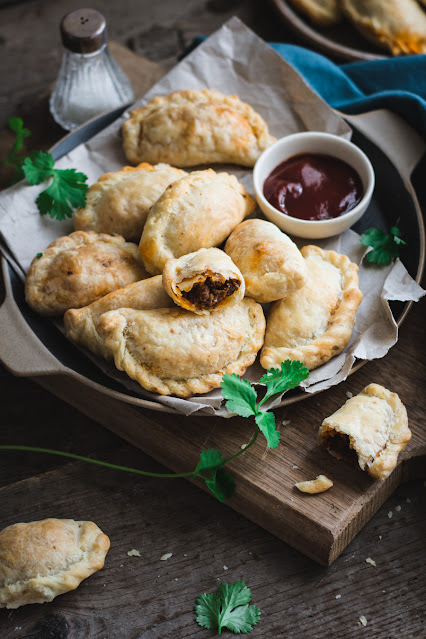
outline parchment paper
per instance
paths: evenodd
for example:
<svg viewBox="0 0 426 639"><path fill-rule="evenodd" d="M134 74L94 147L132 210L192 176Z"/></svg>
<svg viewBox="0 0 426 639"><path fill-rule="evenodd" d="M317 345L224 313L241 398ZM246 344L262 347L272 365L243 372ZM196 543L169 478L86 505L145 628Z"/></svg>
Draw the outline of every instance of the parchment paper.
<svg viewBox="0 0 426 639"><path fill-rule="evenodd" d="M278 138L298 131L317 130L350 137L351 131L344 121L313 92L291 66L238 19L233 18L189 55L154 86L135 106L140 106L156 95L165 95L174 90L212 88L227 94L235 94L252 105L266 120L271 133ZM397 327L386 300L417 300L424 293L399 261L394 266L383 268L360 267L360 287L364 294L351 342L343 353L313 372L303 385L308 393L327 388L344 380L347 376L356 358L372 359L384 356L397 339ZM0 212L1 250L22 278L34 257L56 238L73 231L72 221L59 222L39 215L34 201L45 186L29 186L21 182L0 194ZM122 150L120 130L127 113L85 144L78 147L55 164L59 168L77 168L88 175L90 185L106 172L118 170L127 162ZM159 396L148 392L113 367L89 355L105 372L142 397L168 405L185 414L191 414L201 409L211 414L230 415L221 405L221 395L219 390L187 400ZM331 248L346 255L360 265L364 250L356 233L348 231L341 236L314 243L326 248ZM243 183L252 194L252 171L231 166L215 165L214 169L232 171ZM248 379L255 382L265 372L257 362L245 373Z"/></svg>

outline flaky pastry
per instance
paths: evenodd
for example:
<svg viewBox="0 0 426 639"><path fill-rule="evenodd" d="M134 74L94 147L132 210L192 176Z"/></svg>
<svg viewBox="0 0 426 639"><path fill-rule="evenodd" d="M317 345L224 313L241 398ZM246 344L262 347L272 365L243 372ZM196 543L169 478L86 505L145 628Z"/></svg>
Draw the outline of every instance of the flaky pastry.
<svg viewBox="0 0 426 639"><path fill-rule="evenodd" d="M342 14L340 4L340 0L291 0L291 3L300 11L304 14L315 24L321 27L331 26L339 22L342 18Z"/></svg>
<svg viewBox="0 0 426 639"><path fill-rule="evenodd" d="M77 309L69 309L64 316L64 325L66 334L68 338L88 349L95 354L109 360L113 359L112 352L105 347L104 340L99 336L97 328L99 319L106 312L122 308L129 308L141 310L170 307L174 305L172 300L163 288L162 277L160 275L130 284L107 295L87 306Z"/></svg>
<svg viewBox="0 0 426 639"><path fill-rule="evenodd" d="M301 482L296 483L295 486L299 491L310 494L316 494L324 492L333 486L333 481L324 475L319 475L313 480L309 480Z"/></svg>
<svg viewBox="0 0 426 639"><path fill-rule="evenodd" d="M199 314L205 314L217 309L240 301L244 296L245 288L244 279L240 271L227 254L216 248L202 249L195 252L167 262L162 275L163 287L177 305Z"/></svg>
<svg viewBox="0 0 426 639"><path fill-rule="evenodd" d="M120 171L108 173L100 177L98 181L88 189L85 206L74 213L74 226L76 230L91 231L110 234L119 234L129 241L139 242L148 213L150 208L165 190L169 184L186 175L184 171L165 164L152 165L147 163L143 163L135 167L124 167Z"/></svg>
<svg viewBox="0 0 426 639"><path fill-rule="evenodd" d="M406 410L398 395L377 384L370 384L357 395L348 400L341 408L322 422L319 431L319 436L322 444L333 456L354 462L376 479L385 479L396 466L399 453L404 449L411 437Z"/></svg>
<svg viewBox="0 0 426 639"><path fill-rule="evenodd" d="M263 150L276 140L268 132L267 125L260 115L234 95L224 95L212 89L176 91L166 96L156 96L146 105L131 112L129 119L122 125L123 145L126 156L131 163L136 164L143 161L153 163L166 162L180 167L214 163L233 163L252 167Z"/></svg>
<svg viewBox="0 0 426 639"><path fill-rule="evenodd" d="M307 278L307 268L303 257L294 242L274 224L260 219L251 219L243 222L236 227L227 240L225 247L225 251L242 272L246 286L246 295L262 303L272 302L284 298L292 291L302 287L305 283Z"/></svg>
<svg viewBox="0 0 426 639"><path fill-rule="evenodd" d="M208 248L219 245L244 218L255 210L256 206L255 202L235 176L225 173L217 173L211 169L193 172L170 185L150 210L140 241L140 251L147 271L153 274L161 274L168 259L181 257L202 248Z"/></svg>
<svg viewBox="0 0 426 639"><path fill-rule="evenodd" d="M350 261L347 256L324 250L316 246L306 246L301 249L308 271L308 279L303 287L291 293L284 299L273 303L268 316L265 341L260 360L262 367L266 368L279 367L281 362L287 359L301 361L310 370L314 369L342 351L349 342L355 322L356 311L362 299L362 294L358 286L358 266Z"/></svg>
<svg viewBox="0 0 426 639"><path fill-rule="evenodd" d="M206 315L198 315L178 307L143 311L123 309L106 313L99 318L98 331L105 341L105 346L113 352L116 367L124 372L147 390L164 395L174 394L180 397L188 397L194 394L205 393L220 386L224 373L242 375L254 361L263 341L265 322L262 307L252 300L245 298L240 302Z"/></svg>
<svg viewBox="0 0 426 639"><path fill-rule="evenodd" d="M25 282L25 295L27 303L38 313L48 316L60 315L69 309L82 307L109 293L130 283L147 277L138 249L137 245L126 242L123 237L89 232L77 231L67 236L61 237L52 242L43 252L40 258L35 257L32 262Z"/></svg>
<svg viewBox="0 0 426 639"><path fill-rule="evenodd" d="M92 522L50 518L45 520L11 525L0 532L0 607L13 609L28 604L49 602L59 595L77 588L82 581L104 566L104 560L110 546L109 538Z"/></svg>

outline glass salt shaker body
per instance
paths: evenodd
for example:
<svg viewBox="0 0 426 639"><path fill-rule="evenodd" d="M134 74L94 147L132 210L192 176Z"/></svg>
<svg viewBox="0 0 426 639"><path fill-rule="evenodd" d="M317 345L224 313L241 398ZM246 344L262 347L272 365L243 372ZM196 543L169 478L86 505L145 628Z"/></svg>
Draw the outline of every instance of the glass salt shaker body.
<svg viewBox="0 0 426 639"><path fill-rule="evenodd" d="M60 28L64 51L62 63L55 86L49 100L50 110L56 122L69 131L100 113L108 111L133 101L134 95L129 81L115 61L108 48L106 40L106 19L97 11L90 9L83 9L69 13L62 19Z"/></svg>

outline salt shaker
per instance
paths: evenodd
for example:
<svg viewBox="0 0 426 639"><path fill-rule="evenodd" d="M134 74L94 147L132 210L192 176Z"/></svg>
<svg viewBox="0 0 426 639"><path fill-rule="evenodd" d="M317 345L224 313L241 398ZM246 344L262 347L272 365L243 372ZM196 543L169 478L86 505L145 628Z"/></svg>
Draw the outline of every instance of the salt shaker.
<svg viewBox="0 0 426 639"><path fill-rule="evenodd" d="M92 9L79 9L68 14L62 19L60 27L62 42L64 46L63 58L57 81L49 100L50 110L56 122L66 129L70 130L102 112L108 111L130 102L135 98L129 81L115 61L108 48L106 40L106 21L102 14Z"/></svg>

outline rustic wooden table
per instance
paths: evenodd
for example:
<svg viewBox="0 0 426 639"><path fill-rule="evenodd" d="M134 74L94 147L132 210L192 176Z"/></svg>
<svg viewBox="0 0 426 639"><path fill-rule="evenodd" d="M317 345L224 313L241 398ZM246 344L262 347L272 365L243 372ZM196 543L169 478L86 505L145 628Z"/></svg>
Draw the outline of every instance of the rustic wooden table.
<svg viewBox="0 0 426 639"><path fill-rule="evenodd" d="M252 637L337 639L364 636L374 639L424 639L426 635L425 511L426 490L423 478L401 484L330 568L323 568L184 480L146 479L45 455L3 453L0 466L0 528L15 522L41 519L51 516L93 520L111 537L111 547L104 569L87 580L77 590L57 598L52 604L27 606L14 611L0 610L0 635L2 639L32 637L36 639L135 639L211 637L215 634L199 627L194 621L193 604L199 593L214 591L220 581L244 580L253 592L253 601L262 609L262 618ZM171 0L154 3L123 0L118 7L111 1L101 3L114 39L153 61L140 79L138 59L117 44L112 49L141 95L162 73L161 67L170 67L195 34L211 32L231 15L236 13L266 39L284 40L292 37L277 24L272 10L253 1L189 1L178 6ZM35 0L0 5L0 42L10 62L4 65L0 101L0 117L22 115L33 134L27 148L46 148L64 134L48 115L46 97L59 65L60 51L57 40L57 26L61 16L80 2ZM16 378L1 368L1 396L2 400L1 443L27 444L50 447L149 470L161 470L159 464L71 406L77 399L60 400L32 380ZM331 412L346 399L345 391L357 392L372 380L397 391L406 405L412 427L425 429L424 302L413 307L401 329L399 342L384 359L369 363L338 387L303 402L277 411L278 421L299 419L301 412L314 418ZM165 425L172 416L146 411L146 420ZM4 128L0 134L0 157L4 156L12 137ZM413 471L424 476L424 456ZM3 186L9 180L5 170L0 176ZM141 556L128 556L131 549L139 550ZM173 553L167 561L159 561L164 553ZM359 621L360 615L368 619L366 628ZM365 561L369 556L377 563L375 567Z"/></svg>

